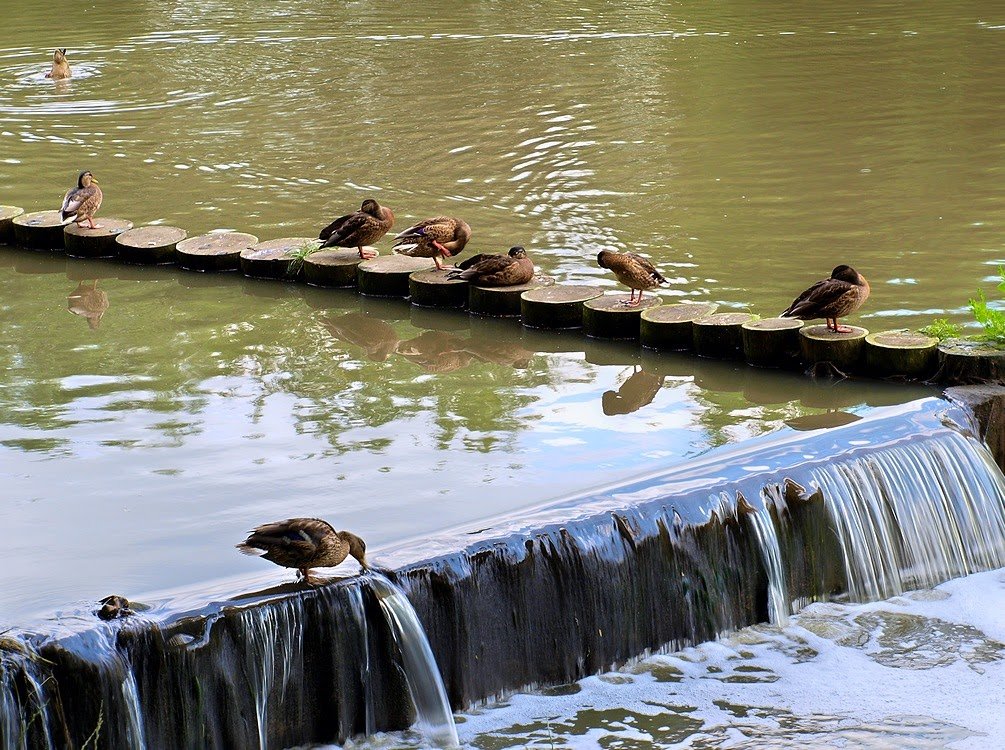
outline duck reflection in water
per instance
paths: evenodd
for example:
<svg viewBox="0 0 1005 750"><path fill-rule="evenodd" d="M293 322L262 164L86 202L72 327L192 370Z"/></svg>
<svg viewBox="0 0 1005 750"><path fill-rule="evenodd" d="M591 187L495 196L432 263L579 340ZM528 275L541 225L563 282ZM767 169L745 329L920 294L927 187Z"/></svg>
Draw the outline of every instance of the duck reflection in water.
<svg viewBox="0 0 1005 750"><path fill-rule="evenodd" d="M96 330L99 326L102 317L109 307L109 300L106 292L97 288L98 279L91 282L81 281L76 288L67 297L68 310L73 314L81 316L85 318L91 330Z"/></svg>
<svg viewBox="0 0 1005 750"><path fill-rule="evenodd" d="M426 331L414 338L400 342L396 353L429 373L438 374L449 373L463 368L473 361L474 355L465 349L465 339L439 331Z"/></svg>
<svg viewBox="0 0 1005 750"><path fill-rule="evenodd" d="M639 366L633 366L633 372L616 391L612 390L605 391L602 396L602 405L603 413L607 416L622 415L632 413L651 403L662 388L664 378L645 371Z"/></svg>
<svg viewBox="0 0 1005 750"><path fill-rule="evenodd" d="M335 339L357 346L363 349L365 359L374 362L384 362L394 352L401 341L393 327L385 321L357 312L350 312L340 316L323 320L323 325Z"/></svg>

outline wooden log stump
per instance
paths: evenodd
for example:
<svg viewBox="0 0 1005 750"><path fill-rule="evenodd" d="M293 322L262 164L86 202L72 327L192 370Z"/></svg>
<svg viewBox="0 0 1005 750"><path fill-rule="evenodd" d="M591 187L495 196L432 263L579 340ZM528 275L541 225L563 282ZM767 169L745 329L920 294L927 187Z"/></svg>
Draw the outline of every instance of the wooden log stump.
<svg viewBox="0 0 1005 750"><path fill-rule="evenodd" d="M962 339L953 339L942 342L938 347L938 370L934 377L935 382L946 385L970 385L990 383L1005 384L1005 351L987 343Z"/></svg>
<svg viewBox="0 0 1005 750"><path fill-rule="evenodd" d="M926 378L935 372L938 360L938 340L919 332L902 329L868 334L865 340L865 358L864 373L872 377Z"/></svg>
<svg viewBox="0 0 1005 750"><path fill-rule="evenodd" d="M64 247L64 226L61 216L61 212L57 210L48 210L29 213L23 213L13 218L12 222L15 244L22 247L35 250L62 251Z"/></svg>
<svg viewBox="0 0 1005 750"><path fill-rule="evenodd" d="M9 245L14 244L14 234L13 221L15 218L24 214L24 209L19 207L4 205L0 205L0 244Z"/></svg>
<svg viewBox="0 0 1005 750"><path fill-rule="evenodd" d="M357 268L357 283L360 294L371 297L389 297L406 298L409 294L409 276L416 271L428 270L435 267L432 258L415 258L408 256L393 254L362 261Z"/></svg>
<svg viewBox="0 0 1005 750"><path fill-rule="evenodd" d="M684 302L651 307L643 311L640 321L640 342L643 347L663 351L679 351L690 350L693 346L693 322L716 312L718 304L710 302Z"/></svg>
<svg viewBox="0 0 1005 750"><path fill-rule="evenodd" d="M823 324L800 328L800 346L802 358L807 365L814 366L820 363L829 363L842 372L846 373L854 370L860 363L864 349L865 339L869 332L861 327L849 326L850 332L840 333L830 330Z"/></svg>
<svg viewBox="0 0 1005 750"><path fill-rule="evenodd" d="M460 308L466 305L468 297L468 281L447 278L452 269L446 268L441 270L433 268L414 272L408 276L408 285L410 301L414 305L431 308Z"/></svg>
<svg viewBox="0 0 1005 750"><path fill-rule="evenodd" d="M749 365L770 368L788 368L797 364L800 351L799 331L804 325L803 321L791 318L768 318L745 322L741 327L742 346L744 357Z"/></svg>
<svg viewBox="0 0 1005 750"><path fill-rule="evenodd" d="M150 225L129 230L116 236L117 256L121 262L139 265L162 265L175 263L176 244L186 238L186 231L176 227L156 225Z"/></svg>
<svg viewBox="0 0 1005 750"><path fill-rule="evenodd" d="M554 279L546 276L535 275L531 281L525 284L503 287L487 287L470 285L468 291L468 307L472 314L490 317L519 317L521 313L521 295L527 291L554 284Z"/></svg>
<svg viewBox="0 0 1005 750"><path fill-rule="evenodd" d="M743 312L725 312L711 314L692 322L692 340L695 353L701 357L720 359L739 359L743 357L743 345L742 328L743 324L758 320L759 316Z"/></svg>
<svg viewBox="0 0 1005 750"><path fill-rule="evenodd" d="M288 237L258 243L240 252L240 267L243 274L251 278L293 281L297 279L302 271L302 264L293 254L301 250L305 245L319 242L316 238Z"/></svg>
<svg viewBox="0 0 1005 750"><path fill-rule="evenodd" d="M116 239L118 235L133 228L133 223L127 220L103 217L98 223L98 228L80 227L74 223L64 226L64 245L67 255L78 258L108 258L117 256L117 249Z"/></svg>
<svg viewBox="0 0 1005 750"><path fill-rule="evenodd" d="M357 269L362 260L357 250L345 248L325 248L309 255L304 259L302 275L303 279L308 285L326 288L349 288L357 286ZM369 248L375 252L375 248Z"/></svg>
<svg viewBox="0 0 1005 750"><path fill-rule="evenodd" d="M520 313L523 326L530 328L560 330L581 328L583 324L583 306L585 302L603 295L603 288L598 286L582 285L567 285L563 284L537 288L522 292L520 299Z"/></svg>
<svg viewBox="0 0 1005 750"><path fill-rule="evenodd" d="M258 238L252 234L237 232L213 232L186 239L176 245L176 259L180 267L189 270L201 272L216 272L235 271L240 269L240 257L242 252L258 243Z"/></svg>
<svg viewBox="0 0 1005 750"><path fill-rule="evenodd" d="M624 303L625 298L622 294L599 296L584 303L583 310L583 327L587 337L609 339L639 339L641 314L646 309L660 305L659 298L653 296L644 298L641 304L632 306Z"/></svg>

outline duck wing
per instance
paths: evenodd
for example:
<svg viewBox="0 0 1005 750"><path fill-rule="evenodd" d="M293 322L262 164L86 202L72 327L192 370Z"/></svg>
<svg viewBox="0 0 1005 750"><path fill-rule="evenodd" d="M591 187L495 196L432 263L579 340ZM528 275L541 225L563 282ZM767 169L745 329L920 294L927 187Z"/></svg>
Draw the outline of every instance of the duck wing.
<svg viewBox="0 0 1005 750"><path fill-rule="evenodd" d="M819 317L832 317L826 312L838 303L847 295L857 296L857 287L853 284L837 279L829 278L817 282L807 289L793 301L791 305L782 313L780 317L792 317L802 319L809 319Z"/></svg>
<svg viewBox="0 0 1005 750"><path fill-rule="evenodd" d="M622 254L630 259L644 272L660 283L666 282L666 280L662 275L648 259L640 255L631 252L627 252Z"/></svg>
<svg viewBox="0 0 1005 750"><path fill-rule="evenodd" d="M323 240L322 247L345 246L351 247L359 245L362 237L376 230L380 223L378 219L362 211L358 211L351 214L339 217L319 233L319 239Z"/></svg>
<svg viewBox="0 0 1005 750"><path fill-rule="evenodd" d="M295 518L264 524L254 529L245 541L236 547L245 554L255 555L264 552L263 557L271 560L273 556L285 558L296 557L310 560L319 550L324 540L337 532L329 523L321 519L309 518Z"/></svg>
<svg viewBox="0 0 1005 750"><path fill-rule="evenodd" d="M86 198L83 188L71 188L66 192L61 208L61 215L64 220L76 214L80 206Z"/></svg>
<svg viewBox="0 0 1005 750"><path fill-rule="evenodd" d="M468 280L476 279L503 271L515 263L514 259L508 256L492 254L481 254L478 262L470 266L456 275L450 277Z"/></svg>

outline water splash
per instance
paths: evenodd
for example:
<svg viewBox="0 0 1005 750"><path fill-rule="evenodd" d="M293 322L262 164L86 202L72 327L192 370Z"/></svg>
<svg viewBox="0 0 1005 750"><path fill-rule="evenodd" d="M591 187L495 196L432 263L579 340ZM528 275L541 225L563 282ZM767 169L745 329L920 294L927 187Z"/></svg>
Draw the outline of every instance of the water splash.
<svg viewBox="0 0 1005 750"><path fill-rule="evenodd" d="M415 612L402 591L383 575L375 572L370 577L371 586L387 619L392 628L394 637L402 656L408 688L416 711L418 727L427 737L441 747L457 747L459 743L453 716L440 673L427 638Z"/></svg>
<svg viewBox="0 0 1005 750"><path fill-rule="evenodd" d="M850 596L859 601L881 600L909 589L934 585L950 578L1005 565L1005 481L986 448L973 438L948 429L933 440L903 443L845 461L822 465L813 470L813 482L822 492L841 543Z"/></svg>

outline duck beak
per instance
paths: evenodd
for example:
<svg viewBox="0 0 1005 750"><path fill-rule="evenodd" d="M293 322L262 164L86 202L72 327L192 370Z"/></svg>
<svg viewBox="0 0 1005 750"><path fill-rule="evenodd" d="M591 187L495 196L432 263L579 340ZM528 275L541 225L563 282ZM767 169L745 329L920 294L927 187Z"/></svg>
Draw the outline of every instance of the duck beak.
<svg viewBox="0 0 1005 750"><path fill-rule="evenodd" d="M370 569L371 566L364 553L361 557L357 558L360 564L363 569Z"/></svg>
<svg viewBox="0 0 1005 750"><path fill-rule="evenodd" d="M91 178L91 182L94 184L98 184L98 180L92 176Z"/></svg>

